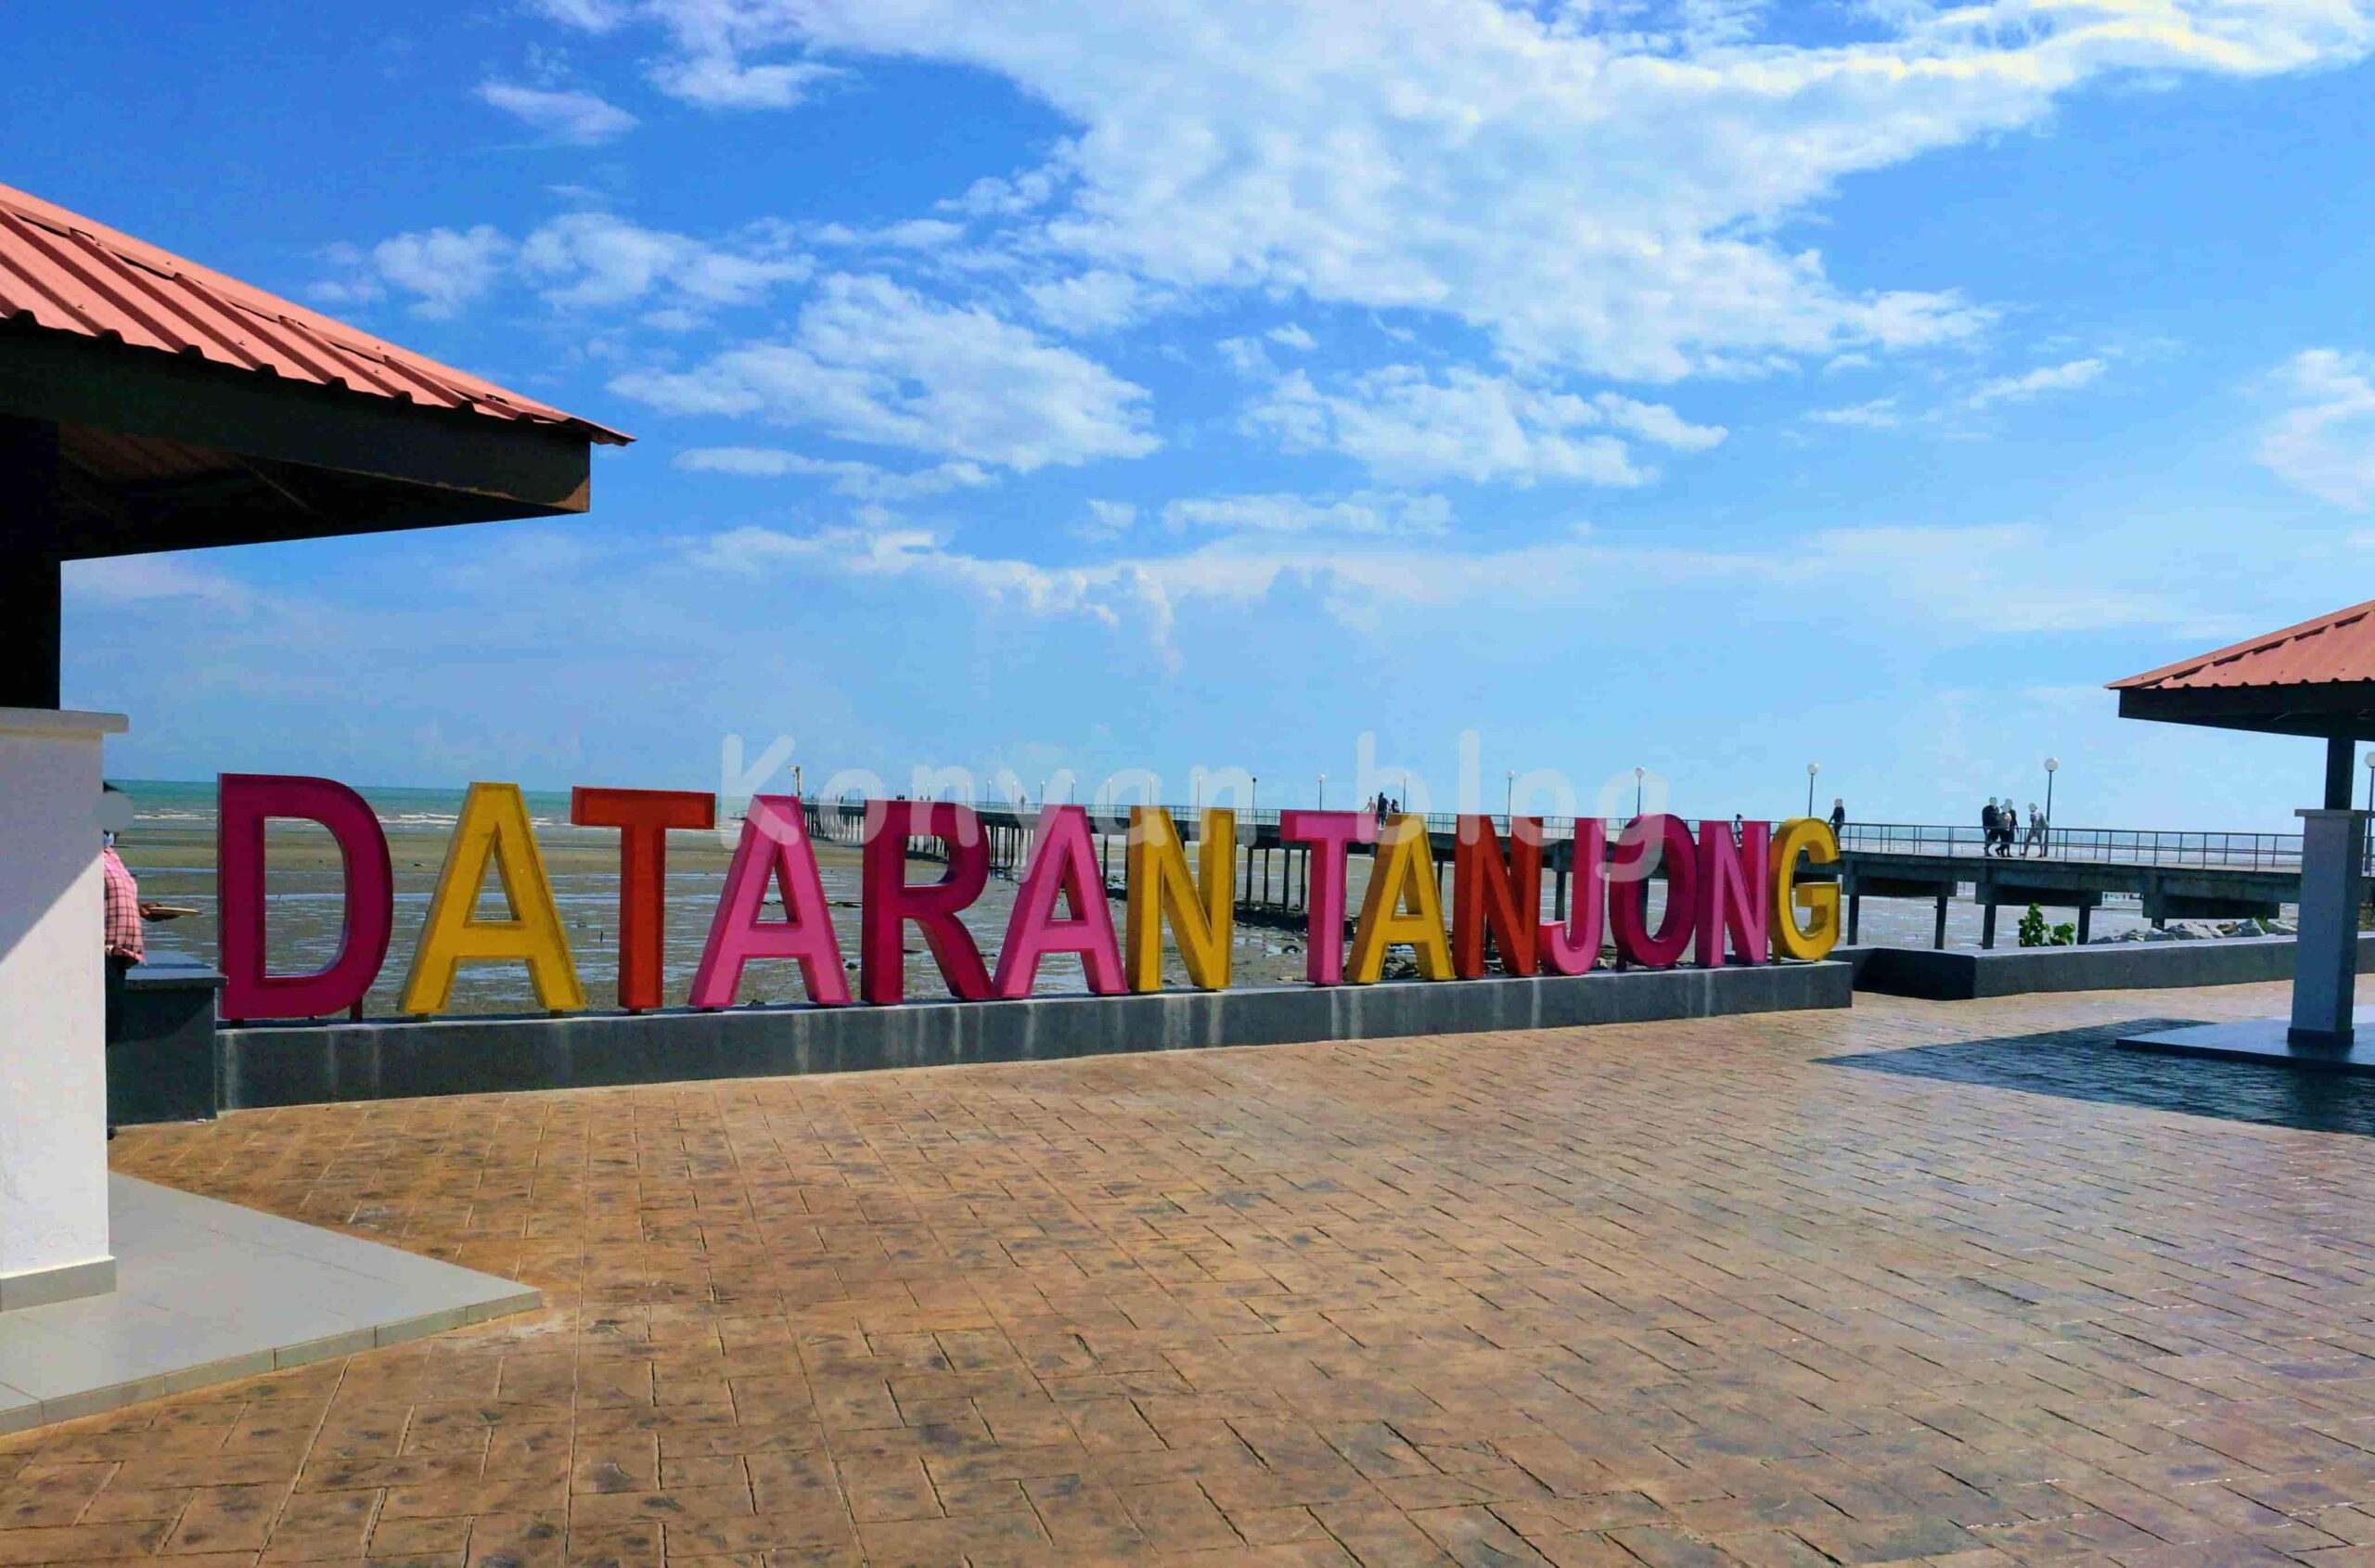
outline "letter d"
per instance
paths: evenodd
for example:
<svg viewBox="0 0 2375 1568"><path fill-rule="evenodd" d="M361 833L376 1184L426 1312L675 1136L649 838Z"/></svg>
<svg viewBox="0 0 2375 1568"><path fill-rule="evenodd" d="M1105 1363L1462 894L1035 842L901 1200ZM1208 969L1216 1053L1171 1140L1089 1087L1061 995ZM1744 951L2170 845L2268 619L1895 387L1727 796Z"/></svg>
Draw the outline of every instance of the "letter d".
<svg viewBox="0 0 2375 1568"><path fill-rule="evenodd" d="M226 978L220 1007L226 1021L327 1016L347 1011L361 1002L378 977L389 949L392 920L392 875L387 842L372 810L354 790L327 778L289 776L223 775L218 778L217 887L221 963ZM331 964L311 974L274 976L265 971L265 825L271 817L313 821L328 830L341 850L344 910L340 947Z"/></svg>

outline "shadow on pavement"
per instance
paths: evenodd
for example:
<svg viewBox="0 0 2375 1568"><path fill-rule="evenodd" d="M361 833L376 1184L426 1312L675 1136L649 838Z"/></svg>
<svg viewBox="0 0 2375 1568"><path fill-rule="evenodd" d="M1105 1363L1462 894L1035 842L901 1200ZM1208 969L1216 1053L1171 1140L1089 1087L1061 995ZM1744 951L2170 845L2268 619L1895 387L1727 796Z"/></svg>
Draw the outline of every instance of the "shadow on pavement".
<svg viewBox="0 0 2375 1568"><path fill-rule="evenodd" d="M2375 1080L2289 1070L2277 1066L2156 1055L2116 1048L2116 1039L2201 1022L2149 1017L2080 1028L1821 1059L1821 1064L1861 1071L1983 1086L2079 1100L2128 1105L2220 1119L2303 1129L2375 1136Z"/></svg>

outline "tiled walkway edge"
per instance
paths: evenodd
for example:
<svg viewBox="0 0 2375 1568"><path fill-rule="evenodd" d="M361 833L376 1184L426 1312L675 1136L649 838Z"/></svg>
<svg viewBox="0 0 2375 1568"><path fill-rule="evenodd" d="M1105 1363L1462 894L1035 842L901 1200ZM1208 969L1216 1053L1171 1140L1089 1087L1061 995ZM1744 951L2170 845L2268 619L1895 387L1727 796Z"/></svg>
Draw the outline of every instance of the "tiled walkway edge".
<svg viewBox="0 0 2375 1568"><path fill-rule="evenodd" d="M0 1314L0 1433L111 1410L135 1403L395 1343L538 1307L542 1293L531 1287L346 1235L118 1175L109 1177L118 1288L108 1294Z"/></svg>

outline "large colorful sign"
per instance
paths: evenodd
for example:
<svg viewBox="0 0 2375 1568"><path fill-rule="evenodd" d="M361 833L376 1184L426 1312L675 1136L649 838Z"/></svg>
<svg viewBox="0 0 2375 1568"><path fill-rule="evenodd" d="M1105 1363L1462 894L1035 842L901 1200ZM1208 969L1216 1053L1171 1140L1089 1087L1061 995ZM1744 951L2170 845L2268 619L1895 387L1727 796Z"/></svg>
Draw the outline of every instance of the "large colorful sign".
<svg viewBox="0 0 2375 1568"><path fill-rule="evenodd" d="M1799 862L1831 863L1839 853L1829 825L1814 818L1690 828L1667 815L1639 816L1610 842L1599 820L1576 823L1573 890L1564 919L1539 919L1545 842L1542 818L1516 817L1506 842L1489 816L1461 815L1454 839L1452 910L1446 925L1430 834L1422 817L1292 809L1280 813L1279 840L1307 854L1307 981L1318 986L1378 982L1390 946L1409 945L1427 981L1483 976L1488 938L1505 974L1584 974L1599 962L1605 937L1624 963L1664 969L1694 950L1701 964L1820 959L1839 939L1836 885L1798 880ZM1237 819L1231 810L1202 811L1194 866L1168 809L1136 805L1128 815L1124 919L1117 936L1085 807L1048 805L1032 815L1034 841L992 970L959 915L983 893L991 868L987 835L972 808L945 803L875 800L865 803L857 995L875 1006L905 1000L906 932L918 931L949 994L967 1000L1029 996L1045 958L1075 955L1094 994L1160 991L1166 931L1193 987L1230 985ZM359 1008L384 966L392 932L393 886L388 845L373 811L353 790L326 778L229 774L220 778L218 876L224 1017L234 1021L327 1016ZM520 789L507 783L471 785L429 905L399 1005L407 1015L445 1012L462 963L522 964L542 1007L561 1012L588 1007ZM799 800L764 794L751 800L687 1002L698 1009L729 1007L751 963L792 962L813 1005L843 1006L854 1000ZM618 1007L637 1011L661 1007L666 833L714 826L715 797L693 792L582 788L572 791L571 821L620 832ZM344 862L344 936L336 958L313 974L270 974L265 962L265 824L275 818L315 822L338 842ZM1343 934L1350 851L1370 845L1374 862L1347 954ZM909 882L907 842L922 837L944 845L946 871L931 882ZM507 917L490 920L476 913L491 870L498 880ZM1648 893L1653 869L1666 880L1664 910L1653 927ZM764 914L772 890L783 918Z"/></svg>

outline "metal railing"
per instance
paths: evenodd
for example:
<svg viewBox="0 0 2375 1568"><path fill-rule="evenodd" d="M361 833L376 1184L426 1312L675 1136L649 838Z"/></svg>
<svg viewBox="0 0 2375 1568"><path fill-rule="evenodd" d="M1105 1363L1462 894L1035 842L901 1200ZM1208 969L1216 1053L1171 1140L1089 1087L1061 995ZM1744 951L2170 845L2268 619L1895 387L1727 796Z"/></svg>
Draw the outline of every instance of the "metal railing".
<svg viewBox="0 0 2375 1568"><path fill-rule="evenodd" d="M2009 851L2009 858L2040 858L2104 864L2245 870L2298 871L2303 840L2298 833L2075 828L2048 828L2042 845L2030 842L2025 826L2015 832ZM1981 858L1996 852L1979 826L1849 823L1840 835L1842 851Z"/></svg>
<svg viewBox="0 0 2375 1568"><path fill-rule="evenodd" d="M2293 872L2300 868L2302 839L2300 833L2055 827L2048 829L2042 844L2030 842L2025 825L2014 834L2009 857L2118 865ZM1995 851L1983 829L1974 825L1849 822L1840 833L1842 850L1868 854L1985 858ZM1086 803L1097 831L1120 831L1134 803ZM1239 829L1277 827L1282 815L1280 808L1239 808L1236 812ZM1546 841L1572 839L1575 817L1543 817ZM1424 816L1430 832L1447 835L1457 830L1458 814L1436 812ZM1004 815L1018 811L1016 801L985 798L968 803L978 810ZM1165 807L1183 827L1197 820L1195 805L1175 803ZM1607 818L1607 833L1612 842L1629 818ZM848 817L862 812L860 802L832 802ZM1509 830L1506 815L1489 814L1496 831L1505 836ZM1699 819L1684 819L1695 834L1702 825ZM2369 867L2375 870L2375 842L2369 842ZM1027 818L1035 808L1024 804L1019 808ZM1709 819L1727 829L1728 819Z"/></svg>

